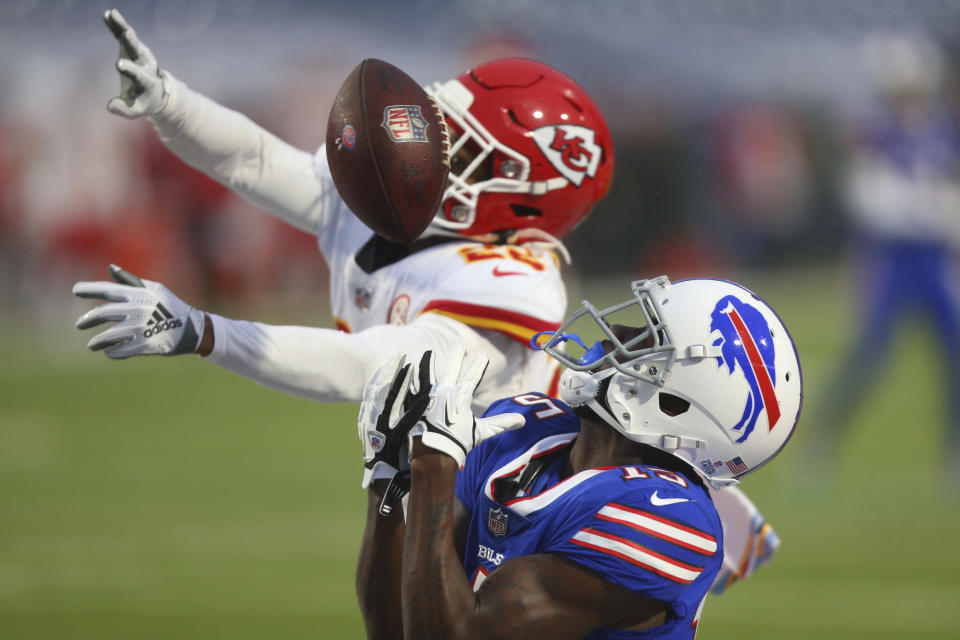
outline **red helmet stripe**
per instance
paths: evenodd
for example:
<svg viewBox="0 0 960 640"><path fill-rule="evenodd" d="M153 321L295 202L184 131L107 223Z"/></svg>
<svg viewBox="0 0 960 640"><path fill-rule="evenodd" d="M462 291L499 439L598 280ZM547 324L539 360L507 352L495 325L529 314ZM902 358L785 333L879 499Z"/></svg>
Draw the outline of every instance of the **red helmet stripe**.
<svg viewBox="0 0 960 640"><path fill-rule="evenodd" d="M768 418L770 432L780 418L780 410L774 389L774 384L767 367L764 362L757 346L753 338L739 314L735 308L731 308L728 314L741 340L758 383Z"/></svg>

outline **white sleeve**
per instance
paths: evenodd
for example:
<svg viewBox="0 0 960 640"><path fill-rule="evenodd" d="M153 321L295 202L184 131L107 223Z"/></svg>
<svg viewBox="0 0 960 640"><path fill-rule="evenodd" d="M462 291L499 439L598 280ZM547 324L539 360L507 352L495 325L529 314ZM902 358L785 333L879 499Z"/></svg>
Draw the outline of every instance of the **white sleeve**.
<svg viewBox="0 0 960 640"><path fill-rule="evenodd" d="M301 230L316 234L321 218L331 205L331 200L339 198L333 185L321 182L314 169L313 154L300 150L281 140L240 113L227 108L192 90L168 72L164 71L169 98L164 110L150 118L162 141L187 164L207 174L251 202Z"/></svg>
<svg viewBox="0 0 960 640"><path fill-rule="evenodd" d="M330 329L295 326L277 326L254 322L231 320L209 313L214 329L214 348L207 360L268 387L321 402L359 402L365 384L382 360L398 352L408 353L408 359L416 363L424 350L431 349L441 359L456 346L463 345L469 353L485 353L491 361L487 374L495 378L507 365L505 358L488 340L464 324L441 316L427 314L404 326L382 325L351 334Z"/></svg>

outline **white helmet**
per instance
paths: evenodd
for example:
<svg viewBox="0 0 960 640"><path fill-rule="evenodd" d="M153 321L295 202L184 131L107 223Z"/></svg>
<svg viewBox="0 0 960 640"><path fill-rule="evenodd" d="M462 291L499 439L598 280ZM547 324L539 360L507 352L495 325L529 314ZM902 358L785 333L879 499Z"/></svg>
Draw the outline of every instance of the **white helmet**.
<svg viewBox="0 0 960 640"><path fill-rule="evenodd" d="M541 341L543 349L568 367L560 379L560 399L572 406L586 406L630 440L650 445L682 458L703 474L716 488L733 483L772 459L784 446L794 431L802 403L802 373L793 340L775 312L755 294L732 282L713 279L690 279L671 284L666 276L632 283L633 299L599 311L587 301L548 339ZM569 328L589 315L606 337L589 348ZM629 323L643 328L626 339L613 314L630 313L642 321ZM582 354L565 353L561 345L570 339L585 349Z"/></svg>

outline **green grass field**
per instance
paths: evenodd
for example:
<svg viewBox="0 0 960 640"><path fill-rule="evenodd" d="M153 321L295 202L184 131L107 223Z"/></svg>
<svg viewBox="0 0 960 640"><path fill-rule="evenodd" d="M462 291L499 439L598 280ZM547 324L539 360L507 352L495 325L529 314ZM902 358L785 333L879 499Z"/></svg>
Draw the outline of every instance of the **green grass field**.
<svg viewBox="0 0 960 640"><path fill-rule="evenodd" d="M27 340L5 339L0 347L0 637L5 639L156 638L360 638L363 632L354 598L353 569L361 530L363 501L354 405L318 405L272 392L191 357L113 362L82 348L87 338L75 332L63 338L68 355L41 356ZM941 436L940 390L933 342L921 331L901 334L881 382L849 430L828 483L810 483L809 476L819 465L804 445L822 382L849 330L843 285L829 273L746 279L765 295L794 331L806 375L807 405L796 439L779 459L743 484L784 541L774 563L723 596L707 601L700 638L956 638L960 624L960 560L951 547L960 537L960 487L952 494L939 486L938 448Z"/></svg>

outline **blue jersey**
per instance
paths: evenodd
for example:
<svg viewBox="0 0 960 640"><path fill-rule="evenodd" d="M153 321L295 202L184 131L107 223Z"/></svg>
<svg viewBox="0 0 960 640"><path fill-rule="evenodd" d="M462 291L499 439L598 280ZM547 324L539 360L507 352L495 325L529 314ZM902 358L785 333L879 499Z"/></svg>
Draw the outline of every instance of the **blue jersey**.
<svg viewBox="0 0 960 640"><path fill-rule="evenodd" d="M890 114L882 114L867 125L864 137L865 146L872 151L881 155L892 164L900 174L906 178L933 176L953 179L960 163L960 132L956 127L954 115L940 109L934 109L920 123L914 122L908 126Z"/></svg>
<svg viewBox="0 0 960 640"><path fill-rule="evenodd" d="M595 468L561 479L569 448L579 432L580 421L566 404L541 394L530 393L499 401L490 407L486 415L516 411L526 417L525 426L485 441L471 451L457 477L456 495L471 514L463 564L475 591L490 573L511 557L543 553L559 554L596 572L609 581L668 604L672 613L665 624L644 633L602 627L586 638L639 638L688 639L694 636L703 601L722 563L722 527L716 510L706 490L678 472L644 465Z"/></svg>

